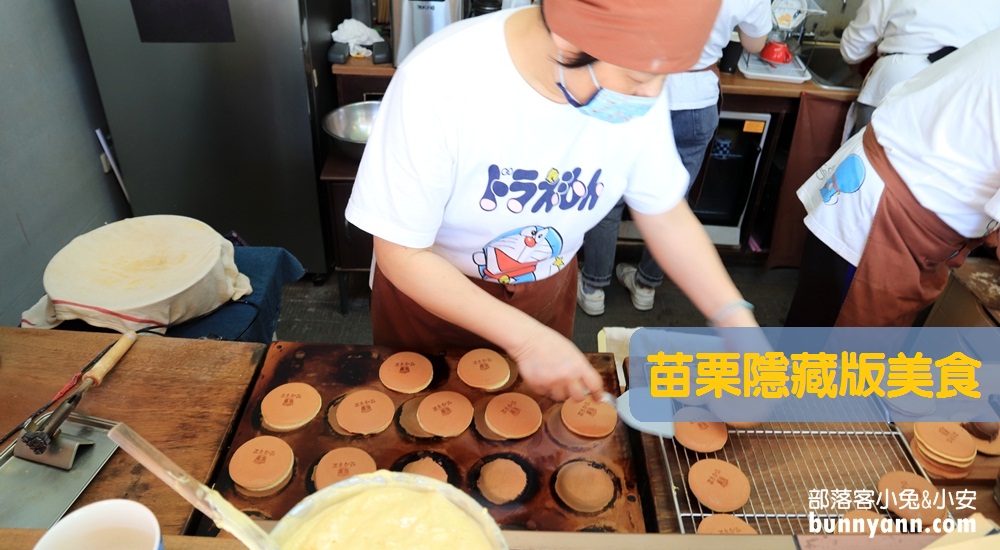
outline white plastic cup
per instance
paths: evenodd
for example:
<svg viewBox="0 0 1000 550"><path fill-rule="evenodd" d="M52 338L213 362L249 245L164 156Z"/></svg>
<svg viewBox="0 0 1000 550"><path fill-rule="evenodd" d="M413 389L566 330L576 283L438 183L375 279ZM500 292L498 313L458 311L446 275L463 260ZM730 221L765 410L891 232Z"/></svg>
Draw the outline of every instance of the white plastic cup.
<svg viewBox="0 0 1000 550"><path fill-rule="evenodd" d="M71 548L75 550L164 550L158 521L152 511L140 503L125 499L109 499L87 505L63 517L43 535L34 547L34 550L63 550Z"/></svg>

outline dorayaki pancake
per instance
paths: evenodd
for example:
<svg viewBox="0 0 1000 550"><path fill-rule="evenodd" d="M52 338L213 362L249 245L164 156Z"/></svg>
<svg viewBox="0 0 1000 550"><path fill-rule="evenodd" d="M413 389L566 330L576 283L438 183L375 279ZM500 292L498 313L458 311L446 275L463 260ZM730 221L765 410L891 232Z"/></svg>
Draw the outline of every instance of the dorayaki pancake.
<svg viewBox="0 0 1000 550"><path fill-rule="evenodd" d="M270 496L281 490L289 481L293 472L294 456L292 448L285 442L277 437L264 435L248 440L235 451L230 461L228 471L239 492L247 496L258 497Z"/></svg>
<svg viewBox="0 0 1000 550"><path fill-rule="evenodd" d="M675 440L687 449L697 452L706 453L717 451L723 448L728 440L728 431L725 423L721 422L710 411L697 407L683 407L674 414Z"/></svg>
<svg viewBox="0 0 1000 550"><path fill-rule="evenodd" d="M947 479L965 479L971 472L971 463L966 467L959 467L939 462L925 452L921 443L914 438L910 443L913 456L928 474L936 478Z"/></svg>
<svg viewBox="0 0 1000 550"><path fill-rule="evenodd" d="M381 391L369 389L361 389L348 394L339 404L336 411L336 420L339 425L351 433L365 435L379 433L385 430L392 422L395 412L395 406L391 398Z"/></svg>
<svg viewBox="0 0 1000 550"><path fill-rule="evenodd" d="M473 407L470 401L464 395L450 391L441 391L426 395L417 408L417 419L421 428L434 435L442 437L453 437L459 435L471 424L473 417Z"/></svg>
<svg viewBox="0 0 1000 550"><path fill-rule="evenodd" d="M534 399L527 395L515 392L510 392L493 397L487 405L485 412L485 421L490 430L508 439L520 439L531 435L536 432L541 425L542 415L540 407Z"/></svg>
<svg viewBox="0 0 1000 550"><path fill-rule="evenodd" d="M322 406L322 398L317 390L309 384L297 382L291 382L272 389L261 401L262 426L266 429L278 432L292 431L305 425L315 417Z"/></svg>
<svg viewBox="0 0 1000 550"><path fill-rule="evenodd" d="M756 530L745 521L735 516L728 514L712 514L701 520L696 529L696 534L758 534Z"/></svg>
<svg viewBox="0 0 1000 550"><path fill-rule="evenodd" d="M428 388L433 378L433 368L429 358L414 352L398 352L387 358L381 365L379 369L379 379L385 387L391 390L407 394L413 394Z"/></svg>
<svg viewBox="0 0 1000 550"><path fill-rule="evenodd" d="M341 447L327 452L319 461L313 471L313 481L317 490L322 489L332 484L357 474L370 473L377 471L376 462L367 451L354 447Z"/></svg>
<svg viewBox="0 0 1000 550"><path fill-rule="evenodd" d="M923 445L923 449L933 458L940 458L942 462L960 467L968 464L974 459L977 451L975 443L971 435L956 422L918 422L913 425L914 437Z"/></svg>
<svg viewBox="0 0 1000 550"><path fill-rule="evenodd" d="M461 380L471 387L488 391L497 390L506 385L511 376L511 370L506 359L499 353L489 349L482 348L469 351L460 358L457 367L457 374Z"/></svg>
<svg viewBox="0 0 1000 550"><path fill-rule="evenodd" d="M691 468L688 475L689 488L702 505L716 512L731 512L742 507L748 502L750 495L750 483L748 478L738 467L722 460L711 458L707 458L697 461Z"/></svg>
<svg viewBox="0 0 1000 550"><path fill-rule="evenodd" d="M618 421L618 413L614 406L604 401L596 401L588 397L579 401L570 400L563 402L560 411L561 418L568 429L577 434L585 437L598 438L605 437L613 433Z"/></svg>

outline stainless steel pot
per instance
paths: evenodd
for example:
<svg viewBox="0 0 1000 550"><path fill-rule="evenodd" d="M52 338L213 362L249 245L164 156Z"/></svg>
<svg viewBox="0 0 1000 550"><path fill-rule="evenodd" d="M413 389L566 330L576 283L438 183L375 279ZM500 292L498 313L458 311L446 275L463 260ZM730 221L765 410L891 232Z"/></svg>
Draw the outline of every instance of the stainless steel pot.
<svg viewBox="0 0 1000 550"><path fill-rule="evenodd" d="M360 160L380 106L380 101L363 101L342 106L327 114L323 120L323 129L332 139L337 149L354 160Z"/></svg>

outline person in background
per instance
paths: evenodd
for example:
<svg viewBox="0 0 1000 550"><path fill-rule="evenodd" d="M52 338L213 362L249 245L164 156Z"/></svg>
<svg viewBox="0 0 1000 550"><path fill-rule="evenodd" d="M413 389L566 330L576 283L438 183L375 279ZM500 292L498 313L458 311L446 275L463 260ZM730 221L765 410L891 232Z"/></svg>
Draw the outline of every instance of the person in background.
<svg viewBox="0 0 1000 550"><path fill-rule="evenodd" d="M847 117L845 135L851 136L868 123L875 108L894 85L911 77L957 48L962 47L973 39L1000 26L1000 3L996 0L965 0L957 3L952 0L863 0L855 17L845 29L840 42L840 53L847 64L859 64L877 52L878 58L867 73L858 96Z"/></svg>
<svg viewBox="0 0 1000 550"><path fill-rule="evenodd" d="M742 48L751 53L760 52L772 27L770 0L723 0L711 33L697 62L689 71L670 75L665 87L671 112L671 123L677 150L688 173L687 188L691 185L700 171L706 151L714 136L719 123L720 86L716 65L736 28ZM653 308L656 288L664 281L664 273L645 246L638 265L614 264L619 226L625 206L625 202L619 202L600 223L586 234L584 245L584 265L580 278L577 300L580 307L587 315L596 316L605 313L605 287L611 284L613 269L620 283L629 290L633 306L639 311L647 311Z"/></svg>
<svg viewBox="0 0 1000 550"><path fill-rule="evenodd" d="M579 399L602 390L602 379L572 340L577 272L575 256L584 236L624 195L653 254L704 315L719 326L758 326L750 309L728 275L712 243L684 200L687 179L669 131L669 112L662 87L667 74L684 71L696 63L719 8L717 1L657 0L546 0L542 5L505 10L456 22L421 42L396 71L385 94L362 159L346 211L348 221L374 236L371 312L374 344L427 353L482 347L497 347L518 364L520 375L536 391L556 400Z"/></svg>
<svg viewBox="0 0 1000 550"><path fill-rule="evenodd" d="M804 222L810 231L804 247L798 285L785 326L912 326L917 316L941 294L952 267L962 265L969 251L994 234L1000 215L1000 82L1000 71L990 70L1000 52L1000 30L993 30L893 88L875 110L869 125L850 139L796 192L808 212Z"/></svg>

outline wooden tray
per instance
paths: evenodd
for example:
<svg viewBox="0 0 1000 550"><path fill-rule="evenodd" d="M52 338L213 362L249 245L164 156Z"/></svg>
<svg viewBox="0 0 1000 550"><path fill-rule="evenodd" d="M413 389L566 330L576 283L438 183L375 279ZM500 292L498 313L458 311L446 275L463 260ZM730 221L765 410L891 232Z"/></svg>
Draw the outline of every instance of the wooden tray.
<svg viewBox="0 0 1000 550"><path fill-rule="evenodd" d="M533 436L520 440L496 442L481 437L472 425L457 438L413 438L399 427L399 409L409 398L447 389L465 395L474 404L489 393L466 386L454 372L462 353L431 357L435 377L429 388L413 396L390 391L379 382L378 371L383 361L397 350L382 347L274 342L270 348L215 483L216 490L237 507L260 519L278 519L314 490L311 480L312 468L327 451L350 445L368 451L380 469L400 470L406 463L430 451L449 456L458 468L448 480L477 499L503 528L560 531L605 531L629 533L646 533L640 493L647 485L637 473L626 427L620 421L614 432L606 438L592 439L558 436L548 427L551 422L560 422L559 404L533 393L522 380L503 390L524 393L537 399L544 416L543 425ZM296 455L293 476L288 486L275 495L259 498L247 497L236 490L227 470L233 452L248 440L261 435L274 435L289 443ZM595 514L576 513L554 497L554 474L562 464L580 458L605 465L615 479L616 496L608 508ZM326 419L328 406L340 396L359 388L378 389L391 397L398 411L392 425L381 433L368 436L343 436L331 430ZM300 429L284 433L272 432L261 427L260 402L271 389L289 382L306 382L317 389L325 402L318 416ZM499 506L488 502L475 487L479 469L483 462L498 455L513 458L530 469L527 493L514 502ZM606 388L618 394L619 390L612 354L587 354L604 379Z"/></svg>

